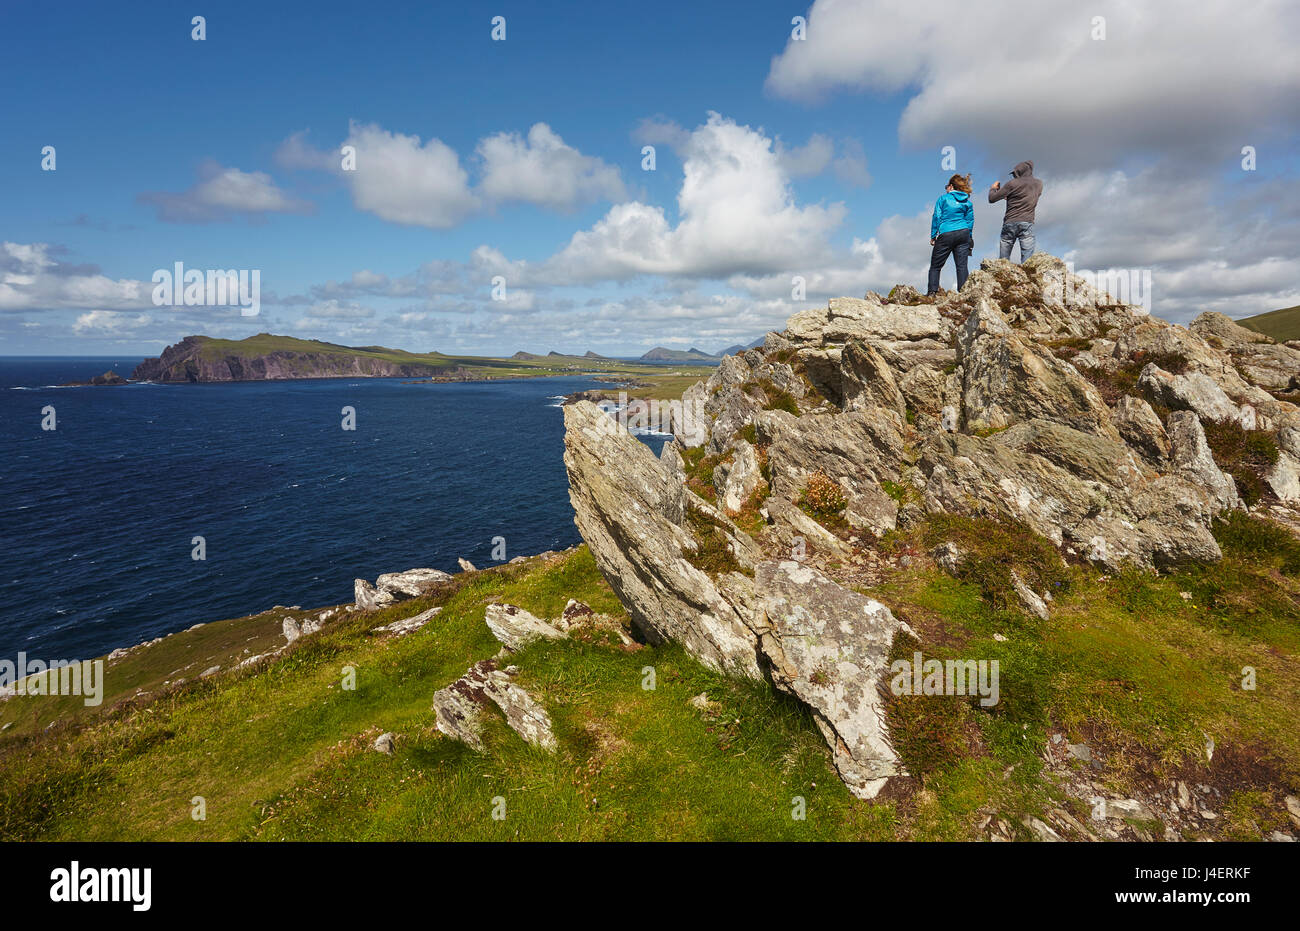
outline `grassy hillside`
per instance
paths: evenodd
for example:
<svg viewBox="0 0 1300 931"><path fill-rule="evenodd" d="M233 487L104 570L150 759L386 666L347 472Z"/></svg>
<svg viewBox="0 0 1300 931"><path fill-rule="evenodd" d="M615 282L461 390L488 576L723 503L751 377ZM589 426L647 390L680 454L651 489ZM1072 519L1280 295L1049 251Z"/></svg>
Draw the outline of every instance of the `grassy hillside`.
<svg viewBox="0 0 1300 931"><path fill-rule="evenodd" d="M976 554L956 580L915 559L913 568L891 570L869 591L919 630L927 656L975 655L1001 659L1002 701L989 710L966 698L891 699L890 731L913 777L874 802L853 800L833 771L824 742L802 707L764 685L734 681L711 672L674 647L627 648L598 635L537 643L516 656L520 682L550 710L560 748L554 755L531 748L497 720L489 728L487 753L479 754L435 731L432 694L499 649L484 623L484 604L498 599L553 618L572 596L612 615L623 613L586 550L460 576L439 594L369 615L349 615L258 666L195 680L192 671L258 651L274 639L282 611L214 624L169 638L108 672L115 695L96 711L65 700L20 696L0 705L0 818L0 839L977 839L991 817L1028 839L1022 818L1063 810L1086 824L1086 805L1061 790L1062 766L1043 755L1054 735L1089 743L1100 766L1068 763L1121 797L1162 780L1183 779L1220 788L1219 815L1201 833L1214 838L1256 838L1288 823L1281 798L1300 787L1300 543L1285 533L1239 514L1215 530L1227 555L1224 565L1161 577L1135 573L1109 578L1086 566L1064 568L1042 541L1014 528L947 518L886 539L881 554L923 554L935 539L957 539ZM1056 591L1051 620L1043 622L1016 609L1007 589L1010 567ZM395 640L368 631L437 603L445 610L423 630ZM370 749L384 730L398 734L393 757ZM1241 689L1241 669L1257 670L1257 689ZM190 818L195 796L206 799L207 820ZM356 668L356 690L340 687L345 665ZM806 801L806 821L791 817L796 796ZM505 798L505 820L491 817L495 798ZM703 692L714 705L702 711L689 701ZM187 664L186 683L161 686ZM656 688L643 689L647 666L655 670ZM1212 763L1204 754L1207 734L1216 742ZM1159 838L1159 822L1142 827Z"/></svg>
<svg viewBox="0 0 1300 931"><path fill-rule="evenodd" d="M1240 325L1269 336L1278 341L1300 340L1300 305L1278 310L1238 320Z"/></svg>
<svg viewBox="0 0 1300 931"><path fill-rule="evenodd" d="M218 360L230 357L252 359L278 352L286 352L368 357L397 364L428 366L431 375L464 368L480 376L504 377L523 377L594 372L604 374L652 375L662 372L662 367L580 356L551 355L528 358L502 358L448 355L441 353L416 353L379 346L351 347L320 341L263 333L240 340L232 340L203 337L202 357L209 360Z"/></svg>

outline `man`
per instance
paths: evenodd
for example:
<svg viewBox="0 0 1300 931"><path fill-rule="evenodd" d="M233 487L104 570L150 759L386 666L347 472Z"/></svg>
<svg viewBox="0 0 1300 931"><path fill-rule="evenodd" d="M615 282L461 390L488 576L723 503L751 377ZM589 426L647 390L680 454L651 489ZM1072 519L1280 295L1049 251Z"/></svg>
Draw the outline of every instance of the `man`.
<svg viewBox="0 0 1300 931"><path fill-rule="evenodd" d="M1033 161L1021 161L1012 171L1012 180L1005 186L995 181L988 193L989 202L994 203L1005 198L1007 202L1001 233L999 255L1000 259L1009 259L1014 243L1019 239L1021 264L1035 252L1034 222L1035 218L1035 208L1043 189L1043 183L1033 176Z"/></svg>

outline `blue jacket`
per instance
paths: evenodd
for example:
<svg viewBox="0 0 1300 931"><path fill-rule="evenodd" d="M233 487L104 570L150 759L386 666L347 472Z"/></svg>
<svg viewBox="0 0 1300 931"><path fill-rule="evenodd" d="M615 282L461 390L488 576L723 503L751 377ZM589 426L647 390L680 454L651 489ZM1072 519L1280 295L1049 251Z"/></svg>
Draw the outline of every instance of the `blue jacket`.
<svg viewBox="0 0 1300 931"><path fill-rule="evenodd" d="M931 240L943 233L961 229L973 229L974 213L969 194L958 191L947 192L937 199L932 219Z"/></svg>

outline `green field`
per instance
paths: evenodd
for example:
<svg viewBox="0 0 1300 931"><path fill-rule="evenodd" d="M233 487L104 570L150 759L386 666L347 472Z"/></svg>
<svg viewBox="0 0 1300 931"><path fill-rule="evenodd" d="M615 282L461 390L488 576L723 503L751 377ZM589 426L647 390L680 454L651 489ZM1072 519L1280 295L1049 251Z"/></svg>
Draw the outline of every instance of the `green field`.
<svg viewBox="0 0 1300 931"><path fill-rule="evenodd" d="M1300 340L1300 305L1290 307L1238 320L1240 325L1264 334L1280 342L1291 340Z"/></svg>
<svg viewBox="0 0 1300 931"><path fill-rule="evenodd" d="M836 777L824 742L805 708L768 686L720 677L674 647L624 647L607 634L536 643L515 656L521 683L550 710L560 748L553 754L529 747L499 720L490 722L486 752L479 754L435 731L431 695L500 648L483 621L489 600L516 604L542 617L556 617L570 597L627 621L585 546L557 557L463 574L431 596L371 614L349 614L261 665L195 679L209 663L224 667L277 641L282 610L200 627L139 651L108 672L112 695L96 710L75 700L18 696L0 704L0 823L2 839L347 840L414 839L871 839L976 840L990 814L1027 839L1023 817L1061 809L1086 822L1087 813L1048 776L1041 750L1053 734L1087 742L1106 766L1092 775L1120 796L1154 780L1185 779L1223 786L1222 812L1205 837L1257 839L1287 822L1282 798L1300 787L1300 542L1271 526L1239 514L1215 529L1227 556L1222 565L1162 576L1133 572L1110 578L1087 566L1064 567L1043 541L1017 529L946 517L885 539L882 553L921 553L935 539L956 539L975 554L959 580L927 567L892 570L870 591L919 631L927 655L994 657L1002 663L1002 701L990 710L970 698L892 699L890 733L913 778L875 802L856 801ZM1051 619L1042 622L1014 607L1006 586L1012 568L1056 593ZM372 635L371 628L435 604L445 610L422 630L398 639ZM392 757L370 749L376 735L397 734ZM1256 669L1257 689L1240 688L1243 667ZM356 669L356 690L343 689L344 666ZM1216 741L1215 765L1206 768L1205 737ZM205 820L191 818L196 796L206 804ZM689 701L703 692L714 705L703 711ZM791 817L797 799L805 800L806 820ZM656 688L644 689L647 668L654 668ZM504 798L505 819L491 817Z"/></svg>

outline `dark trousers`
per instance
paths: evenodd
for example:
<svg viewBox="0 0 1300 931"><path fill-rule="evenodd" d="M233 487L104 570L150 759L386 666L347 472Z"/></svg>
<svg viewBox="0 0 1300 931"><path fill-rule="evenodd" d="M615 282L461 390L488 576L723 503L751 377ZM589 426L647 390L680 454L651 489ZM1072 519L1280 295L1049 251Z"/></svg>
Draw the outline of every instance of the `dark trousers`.
<svg viewBox="0 0 1300 931"><path fill-rule="evenodd" d="M971 229L960 229L943 233L936 237L932 251L928 282L927 294L936 294L939 289L940 274L950 254L954 257L956 269L958 291L962 288L968 276L968 261L973 244Z"/></svg>

